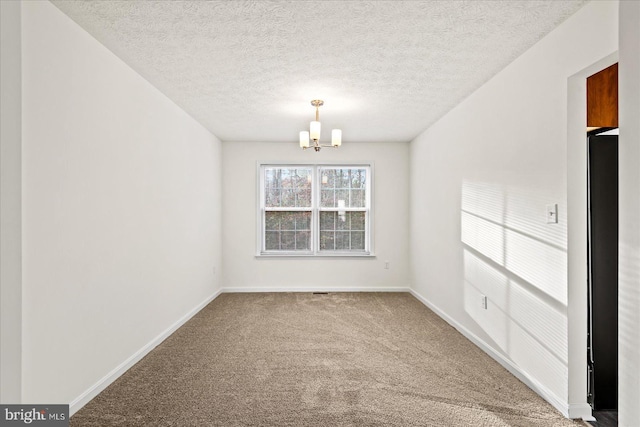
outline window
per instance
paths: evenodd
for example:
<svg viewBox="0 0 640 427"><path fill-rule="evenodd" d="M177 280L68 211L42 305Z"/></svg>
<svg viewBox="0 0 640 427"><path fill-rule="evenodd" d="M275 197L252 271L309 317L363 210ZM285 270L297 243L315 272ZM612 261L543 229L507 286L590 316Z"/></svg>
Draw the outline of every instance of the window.
<svg viewBox="0 0 640 427"><path fill-rule="evenodd" d="M261 165L259 170L260 178L259 255L371 255L371 165Z"/></svg>

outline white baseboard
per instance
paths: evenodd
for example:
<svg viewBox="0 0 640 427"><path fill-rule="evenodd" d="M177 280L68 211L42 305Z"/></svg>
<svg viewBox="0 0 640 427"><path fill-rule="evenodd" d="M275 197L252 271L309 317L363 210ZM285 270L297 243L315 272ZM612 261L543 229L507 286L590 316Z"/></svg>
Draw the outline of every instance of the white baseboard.
<svg viewBox="0 0 640 427"><path fill-rule="evenodd" d="M410 287L329 287L276 287L262 286L260 287L226 287L222 289L222 293L259 293L276 292L280 293L287 292L303 292L307 293L318 292L410 292Z"/></svg>
<svg viewBox="0 0 640 427"><path fill-rule="evenodd" d="M230 287L220 289L195 307L104 377L70 403L69 413L70 417L96 396L161 343L181 326L222 293L246 293L283 292L409 292L425 305L462 334L557 409L566 417L573 418L581 418L587 421L594 421L589 404L569 404L561 399L552 392L522 371L509 360L414 290L407 287L395 287L375 288L367 287L335 288L331 287L311 288L246 287Z"/></svg>
<svg viewBox="0 0 640 427"><path fill-rule="evenodd" d="M596 421L592 413L592 409L590 405L586 403L581 404L569 404L569 410L568 408L569 418L577 419L580 418L586 421Z"/></svg>
<svg viewBox="0 0 640 427"><path fill-rule="evenodd" d="M69 412L69 417L74 414L134 365L168 337L223 292L218 290L179 319L168 328L131 356L70 403Z"/></svg>
<svg viewBox="0 0 640 427"><path fill-rule="evenodd" d="M570 405L536 380L532 378L511 361L477 336L414 290L411 288L410 293L439 316L505 368L563 414L566 418L582 418L586 420L592 420L591 409L588 404L588 415L586 408L582 405Z"/></svg>

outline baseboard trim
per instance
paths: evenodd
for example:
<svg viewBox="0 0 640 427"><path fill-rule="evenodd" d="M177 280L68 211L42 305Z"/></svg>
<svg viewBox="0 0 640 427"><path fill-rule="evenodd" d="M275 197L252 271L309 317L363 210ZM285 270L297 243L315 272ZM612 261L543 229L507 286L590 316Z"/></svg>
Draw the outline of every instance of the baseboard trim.
<svg viewBox="0 0 640 427"><path fill-rule="evenodd" d="M222 288L222 293L267 293L272 292L276 293L297 292L311 293L316 292L334 292L332 293L342 292L410 292L410 287L311 287L272 287L266 286L264 287L228 287Z"/></svg>
<svg viewBox="0 0 640 427"><path fill-rule="evenodd" d="M522 371L515 365L485 342L413 289L406 287L392 287L378 288L366 287L336 288L330 287L308 288L249 287L221 288L187 313L168 328L131 356L70 403L69 416L73 415L151 351L191 318L222 293L255 293L278 292L408 292L448 323L500 364L511 373L537 393L559 411L567 418L581 418L587 421L595 420L592 415L590 406L586 404L569 404L565 402L544 386Z"/></svg>
<svg viewBox="0 0 640 427"><path fill-rule="evenodd" d="M592 413L592 409L590 405L586 403L581 404L569 404L568 409L569 414L569 418L577 419L580 418L586 421L596 421Z"/></svg>
<svg viewBox="0 0 640 427"><path fill-rule="evenodd" d="M482 350L495 360L517 378L524 383L554 407L564 416L568 418L582 418L585 409L580 405L570 405L554 393L524 372L516 365L480 338L466 328L413 289L409 291L413 296L434 312ZM578 410L583 411L578 414ZM589 417L591 415L589 410Z"/></svg>
<svg viewBox="0 0 640 427"><path fill-rule="evenodd" d="M70 403L69 412L69 417L74 414L106 388L168 337L223 292L219 289L175 322L168 328L144 346L114 369L79 396Z"/></svg>

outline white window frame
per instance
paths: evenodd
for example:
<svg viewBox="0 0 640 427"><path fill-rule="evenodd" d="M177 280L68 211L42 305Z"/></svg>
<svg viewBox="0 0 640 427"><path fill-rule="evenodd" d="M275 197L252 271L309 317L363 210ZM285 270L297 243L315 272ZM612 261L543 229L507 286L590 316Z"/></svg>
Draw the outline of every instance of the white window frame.
<svg viewBox="0 0 640 427"><path fill-rule="evenodd" d="M260 162L257 165L257 184L258 188L257 195L257 237L256 241L257 249L256 257L370 257L374 256L373 221L374 217L373 210L374 168L372 162L360 163L304 163ZM310 236L311 244L311 250L303 251L265 250L265 214L267 210L265 206L265 172L266 168L286 168L290 169L303 168L310 168L312 177L311 230ZM345 211L365 211L365 251L333 250L320 250L320 211L336 211L343 210L336 207L330 208L320 208L321 179L320 172L322 168L345 169L367 169L367 177L365 189L366 195L366 208L346 208ZM271 208L268 210L297 211L309 211L309 208Z"/></svg>

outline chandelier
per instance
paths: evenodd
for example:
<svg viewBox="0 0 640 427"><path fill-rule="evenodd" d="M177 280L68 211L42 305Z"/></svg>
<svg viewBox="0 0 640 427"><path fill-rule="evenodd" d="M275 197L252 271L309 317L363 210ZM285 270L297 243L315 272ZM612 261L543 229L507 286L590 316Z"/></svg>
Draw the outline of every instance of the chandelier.
<svg viewBox="0 0 640 427"><path fill-rule="evenodd" d="M320 144L319 142L320 138L321 124L319 120L319 107L324 104L323 100L312 100L310 104L316 108L315 121L310 121L310 131L300 131L300 147L304 149L313 147L315 151L320 151L321 147L332 147L336 148L340 146L342 134L340 129L333 129L331 133L331 145ZM310 140L313 141L313 145L310 145Z"/></svg>

